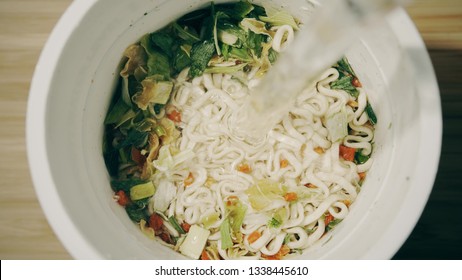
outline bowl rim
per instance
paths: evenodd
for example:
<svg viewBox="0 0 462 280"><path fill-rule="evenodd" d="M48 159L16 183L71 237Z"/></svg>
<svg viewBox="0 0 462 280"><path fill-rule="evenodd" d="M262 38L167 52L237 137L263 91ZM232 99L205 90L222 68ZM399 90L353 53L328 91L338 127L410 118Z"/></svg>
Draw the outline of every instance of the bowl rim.
<svg viewBox="0 0 462 280"><path fill-rule="evenodd" d="M46 113L47 97L52 85L56 66L69 38L88 11L92 9L97 0L89 1L73 1L62 16L54 28L43 49L35 69L31 84L27 106L26 125L26 143L29 167L36 195L48 221L56 235L66 249L74 258L83 259L100 259L104 258L103 254L97 250L72 222L59 196L49 163L46 141ZM417 29L405 10L400 8L394 12L387 21L403 46L412 48L420 51L414 55L426 69L423 73L426 83L418 86L418 91L426 94L429 98L423 100L422 107L429 108L433 110L431 115L419 114L426 123L421 134L426 137L420 139L422 144L418 152L430 145L436 147L425 154L427 160L417 163L416 172L421 175L412 186L418 185L423 186L418 191L414 186L405 199L406 202L412 192L414 204L402 204L407 215L397 215L392 223L388 226L387 231L376 244L363 254L362 259L375 259L392 258L409 236L417 223L425 207L431 192L438 168L442 138L442 121L441 104L437 82L432 63L423 41Z"/></svg>
<svg viewBox="0 0 462 280"><path fill-rule="evenodd" d="M390 260L406 241L417 224L424 210L432 191L438 169L441 151L443 127L440 93L436 76L427 48L416 26L404 8L398 8L387 17L387 22L407 56L414 62L418 61L421 68L417 69L416 64L412 64L413 76L419 75L419 83L416 83L416 90L417 94L425 95L426 98L419 99L420 103L420 112L419 117L421 130L419 142L418 155L425 155L425 159L420 158L416 165L414 172L420 176L414 176L412 186L409 190L401 206L401 212L406 214L397 215L379 241L364 254L363 259L378 259L386 256ZM410 201L414 203L405 203Z"/></svg>
<svg viewBox="0 0 462 280"><path fill-rule="evenodd" d="M35 68L31 83L27 105L26 122L26 144L29 167L35 191L42 209L55 234L66 249L74 258L93 259L100 259L104 256L94 248L89 241L84 238L80 231L72 222L59 197L56 185L54 181L48 159L48 154L46 142L46 113L47 97L52 85L55 69L68 39L86 14L98 0L89 1L73 1L63 14L53 29L41 53Z"/></svg>

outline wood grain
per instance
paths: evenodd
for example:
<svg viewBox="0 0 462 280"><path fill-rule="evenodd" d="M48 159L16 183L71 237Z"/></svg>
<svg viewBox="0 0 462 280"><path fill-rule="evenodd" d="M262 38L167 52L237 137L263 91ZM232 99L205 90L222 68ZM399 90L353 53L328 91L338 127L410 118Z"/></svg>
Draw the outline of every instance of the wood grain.
<svg viewBox="0 0 462 280"><path fill-rule="evenodd" d="M28 92L33 71L41 50L54 25L72 0L0 0L0 179L0 259L67 259L71 258L50 228L37 201L28 170L25 142L25 118ZM462 224L458 222L458 217L462 211L462 163L460 165L462 134L462 0L416 0L407 9L429 49L439 83L442 101L444 121L443 145L440 166L434 188L427 206L420 220L412 234L394 258L398 259L462 259Z"/></svg>
<svg viewBox="0 0 462 280"><path fill-rule="evenodd" d="M32 184L28 169L25 142L25 120L28 92L32 75L41 50L53 27L65 9L72 1L68 0L12 1L0 0L0 147L0 259L69 259L70 256L58 240L49 226L39 205Z"/></svg>

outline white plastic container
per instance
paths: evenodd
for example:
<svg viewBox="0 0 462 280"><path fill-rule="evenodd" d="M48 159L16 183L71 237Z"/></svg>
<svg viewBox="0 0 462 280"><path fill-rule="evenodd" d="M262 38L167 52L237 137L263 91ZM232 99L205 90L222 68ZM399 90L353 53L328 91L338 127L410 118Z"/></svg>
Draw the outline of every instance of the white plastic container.
<svg viewBox="0 0 462 280"><path fill-rule="evenodd" d="M95 0L81 1L75 0L57 25L45 47L38 63L31 87L27 119L27 143L31 173L39 200L52 227L66 248L77 259L173 259L185 257L145 237L136 225L130 221L123 208L114 203L108 177L102 155L103 122L116 81L117 69L123 50L146 33L155 31L187 12L208 5L209 1L190 0L184 1L139 0L133 1ZM409 235L419 218L432 188L438 165L442 133L441 108L438 89L432 66L421 38L410 20L402 9L391 15L383 25L362 37L360 41L348 50L347 56L368 94L379 120L375 138L374 164L349 215L335 230L298 258L306 259L386 259L392 257ZM291 1L270 1L289 10L296 16L302 18L313 9L308 0Z"/></svg>

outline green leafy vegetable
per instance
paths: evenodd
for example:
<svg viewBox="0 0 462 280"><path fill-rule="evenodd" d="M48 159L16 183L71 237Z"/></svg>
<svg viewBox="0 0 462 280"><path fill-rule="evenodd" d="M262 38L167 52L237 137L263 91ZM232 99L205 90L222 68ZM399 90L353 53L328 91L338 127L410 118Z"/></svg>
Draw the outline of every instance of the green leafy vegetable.
<svg viewBox="0 0 462 280"><path fill-rule="evenodd" d="M277 228L281 226L282 225L281 221L280 221L274 217L272 217L268 223L268 226L273 228Z"/></svg>
<svg viewBox="0 0 462 280"><path fill-rule="evenodd" d="M291 241L291 235L287 234L284 239L283 244L287 244L288 243Z"/></svg>
<svg viewBox="0 0 462 280"><path fill-rule="evenodd" d="M127 89L129 96L129 97L133 96L133 95L141 90L142 90L142 86L139 83L134 76L128 76L126 80L127 82ZM131 104L130 102L129 104Z"/></svg>
<svg viewBox="0 0 462 280"><path fill-rule="evenodd" d="M235 204L228 206L227 207L227 218L229 222L231 228L234 233L235 233L239 232L245 216L247 209L247 207L239 201L238 200Z"/></svg>
<svg viewBox="0 0 462 280"><path fill-rule="evenodd" d="M168 220L175 229L177 231L181 234L185 234L186 233L182 227L180 226L178 222L174 216L170 216L168 219Z"/></svg>
<svg viewBox="0 0 462 280"><path fill-rule="evenodd" d="M220 41L228 45L234 46L236 47L240 47L242 46L242 42L244 42L246 37L246 32L241 28L235 24L229 21L221 21L218 25L218 34Z"/></svg>
<svg viewBox="0 0 462 280"><path fill-rule="evenodd" d="M106 117L104 121L104 124L110 124L117 123L120 119L130 108L122 99L123 98L119 98L117 102L113 105Z"/></svg>
<svg viewBox="0 0 462 280"><path fill-rule="evenodd" d="M242 62L252 62L253 60L253 59L249 53L247 48L238 48L232 47L229 49L229 53L228 55L233 58L237 59Z"/></svg>
<svg viewBox="0 0 462 280"><path fill-rule="evenodd" d="M250 3L247 1L241 1L236 3L230 4L224 4L216 7L217 11L221 11L236 20L241 20L249 14L250 12L254 10L254 6Z"/></svg>
<svg viewBox="0 0 462 280"><path fill-rule="evenodd" d="M355 153L355 155L354 160L356 164L362 164L368 161L370 157L371 156L364 155L362 154L362 150L357 150Z"/></svg>
<svg viewBox="0 0 462 280"><path fill-rule="evenodd" d="M148 132L150 132L155 125L156 127L157 123L155 119L150 118L148 114L144 114L145 111L138 113L141 115L143 115L143 119L141 121L134 123L133 124L133 128L134 128L139 131Z"/></svg>
<svg viewBox="0 0 462 280"><path fill-rule="evenodd" d="M141 82L144 90L140 93L135 95L133 99L134 103L142 110L146 110L149 104L154 104L152 103L161 104L166 104L170 97L173 87L173 82L160 80L158 75L154 75L148 77Z"/></svg>
<svg viewBox="0 0 462 280"><path fill-rule="evenodd" d="M278 56L278 53L271 48L270 50L269 48L268 57L268 58L271 64L275 64L273 63L277 60Z"/></svg>
<svg viewBox="0 0 462 280"><path fill-rule="evenodd" d="M268 226L273 228L277 228L279 227L285 222L287 218L287 214L285 208L279 208L273 215L269 222L268 221Z"/></svg>
<svg viewBox="0 0 462 280"><path fill-rule="evenodd" d="M272 203L277 200L284 200L282 196L285 191L280 185L278 182L272 181L268 179L263 179L258 181L244 192L247 194L252 208L257 211L262 210Z"/></svg>
<svg viewBox="0 0 462 280"><path fill-rule="evenodd" d="M160 124L165 130L166 134L161 138L164 145L166 145L172 142L177 139L180 135L180 131L176 128L175 123L171 120L167 118L163 118L160 120Z"/></svg>
<svg viewBox="0 0 462 280"><path fill-rule="evenodd" d="M139 84L134 76L122 76L121 79L121 91L122 99L128 106L132 106L131 97L137 92L141 90L142 90L141 85Z"/></svg>
<svg viewBox="0 0 462 280"><path fill-rule="evenodd" d="M188 67L191 63L190 54L191 46L189 45L184 45L177 48L177 49L174 56L173 63L173 67L176 73L177 73L181 72L184 68ZM186 50L189 48L189 51Z"/></svg>
<svg viewBox="0 0 462 280"><path fill-rule="evenodd" d="M151 55L148 56L147 64L149 71L148 69L148 74L149 76L157 74L162 75L166 80L170 79L170 71L169 60L167 56L159 52L156 52Z"/></svg>
<svg viewBox="0 0 462 280"><path fill-rule="evenodd" d="M343 76L337 80L330 83L331 90L332 89L343 90L350 94L352 96L356 98L359 96L359 92L357 88L352 85L353 76Z"/></svg>
<svg viewBox="0 0 462 280"><path fill-rule="evenodd" d="M341 58L334 67L339 71L342 76L356 76L349 62L346 57Z"/></svg>
<svg viewBox="0 0 462 280"><path fill-rule="evenodd" d="M292 27L294 30L299 30L298 25L295 21L291 14L284 10L281 10L277 8L270 5L264 5L265 11L267 15L268 16L260 16L259 19L270 24L278 26L284 25L288 25Z"/></svg>
<svg viewBox="0 0 462 280"><path fill-rule="evenodd" d="M242 30L249 31L249 30L257 34L264 34L268 35L271 33L265 28L267 27L265 23L254 18L244 18L240 23L240 27L244 29Z"/></svg>
<svg viewBox="0 0 462 280"><path fill-rule="evenodd" d="M131 201L136 205L137 205L139 209L143 209L147 207L148 203L149 203L150 197L145 197L147 198Z"/></svg>
<svg viewBox="0 0 462 280"><path fill-rule="evenodd" d="M211 9L209 8L203 8L205 9L196 10L189 13L181 17L177 22L182 25L196 26L201 24L204 18L210 16Z"/></svg>
<svg viewBox="0 0 462 280"><path fill-rule="evenodd" d="M127 148L129 147L123 147L125 148L121 148L118 150L121 163L127 163L129 159L128 153L129 153Z"/></svg>
<svg viewBox="0 0 462 280"><path fill-rule="evenodd" d="M230 46L226 44L222 44L221 49L222 55L226 61L227 60L229 59L229 52Z"/></svg>
<svg viewBox="0 0 462 280"><path fill-rule="evenodd" d="M112 134L112 129L111 131L110 127L106 127L105 134L103 140L103 155L105 164L110 176L117 176L118 172L119 162L118 150L113 147L112 142L114 138Z"/></svg>
<svg viewBox="0 0 462 280"><path fill-rule="evenodd" d="M120 190L122 190L126 192L129 192L130 188L136 185L143 184L141 183L146 183L146 180L142 180L138 178L131 178L133 179L121 180L115 180L111 181L111 185L114 191L116 192Z"/></svg>
<svg viewBox="0 0 462 280"><path fill-rule="evenodd" d="M177 153L173 155L172 154L170 150L169 145L165 145L160 148L158 158L155 160L153 162L154 167L158 169L159 171L164 172L184 162L189 160L195 156L195 153L190 149L185 150Z"/></svg>
<svg viewBox="0 0 462 280"><path fill-rule="evenodd" d="M140 82L146 78L147 74L148 74L147 69L145 66L143 66L135 69L133 77L134 77L137 82Z"/></svg>
<svg viewBox="0 0 462 280"><path fill-rule="evenodd" d="M224 250L225 250L232 247L233 244L231 236L230 226L228 218L225 218L220 227L221 244L221 248Z"/></svg>
<svg viewBox="0 0 462 280"><path fill-rule="evenodd" d="M247 37L246 43L245 45L253 51L257 57L260 57L262 52L263 47L262 44L263 43L266 41L266 35L261 34L257 34L252 31L249 30Z"/></svg>
<svg viewBox="0 0 462 280"><path fill-rule="evenodd" d="M121 98L125 103L127 105L131 107L132 106L130 93L129 92L129 85L128 76L121 76L119 80L120 80L120 86Z"/></svg>
<svg viewBox="0 0 462 280"><path fill-rule="evenodd" d="M370 121L373 125L377 124L377 118L374 111L373 111L372 107L368 101L365 109L365 110L368 116Z"/></svg>
<svg viewBox="0 0 462 280"><path fill-rule="evenodd" d="M242 63L237 65L231 66L221 66L207 67L204 71L204 73L217 73L228 74L232 74L241 70L248 64L246 63Z"/></svg>
<svg viewBox="0 0 462 280"><path fill-rule="evenodd" d="M335 219L332 221L327 225L326 226L326 231L330 231L331 230L336 226L343 220L341 219Z"/></svg>
<svg viewBox="0 0 462 280"><path fill-rule="evenodd" d="M166 135L166 131L165 130L162 126L158 125L160 126L156 126L154 129L154 131L157 135L158 136L160 137Z"/></svg>
<svg viewBox="0 0 462 280"><path fill-rule="evenodd" d="M218 28L217 26L219 21L224 18L228 18L228 17L225 13L221 12L218 12L214 14L213 36L214 44L215 45L215 49L218 55L221 55L221 51L218 40Z"/></svg>
<svg viewBox="0 0 462 280"><path fill-rule="evenodd" d="M247 18L259 18L261 16L267 16L266 12L264 8L264 7L257 5L253 5L253 9L247 16Z"/></svg>
<svg viewBox="0 0 462 280"><path fill-rule="evenodd" d="M132 44L125 49L123 56L127 59L123 68L120 72L120 76L123 77L127 77L133 75L141 69L146 65L146 54L144 48L138 44Z"/></svg>
<svg viewBox="0 0 462 280"><path fill-rule="evenodd" d="M220 213L214 212L206 216L204 216L201 220L201 222L205 228L209 228L214 224L220 219L219 214Z"/></svg>
<svg viewBox="0 0 462 280"><path fill-rule="evenodd" d="M143 131L139 131L135 129L131 129L128 133L127 137L118 145L116 147L117 149L133 145L133 146L141 148L142 147L146 145L148 138L148 133Z"/></svg>
<svg viewBox="0 0 462 280"><path fill-rule="evenodd" d="M167 32L159 31L160 32L156 32L151 35L151 40L155 46L159 47L167 56L171 57L173 56L173 52L172 52L174 44L174 38L169 34Z"/></svg>
<svg viewBox="0 0 462 280"><path fill-rule="evenodd" d="M181 26L176 22L172 24L172 26L177 33L177 35L187 43L192 44L200 41L199 35L197 33L194 29L188 26L184 26L184 27Z"/></svg>
<svg viewBox="0 0 462 280"><path fill-rule="evenodd" d="M344 90L350 94L352 96L356 98L358 97L359 93L358 89L354 86L354 82L353 81L356 77L356 75L351 67L351 66L346 57L343 57L342 59L338 61L336 65L333 66L339 71L339 78L338 80L331 83L331 88L333 89L337 89Z"/></svg>
<svg viewBox="0 0 462 280"><path fill-rule="evenodd" d="M138 223L142 220L147 220L147 215L144 209L143 208L139 208L138 205L134 204L130 204L126 206L125 209L130 219L135 222Z"/></svg>
<svg viewBox="0 0 462 280"><path fill-rule="evenodd" d="M166 80L170 79L170 64L169 59L167 55L161 52L154 49L152 40L151 39L151 34L147 34L141 38L140 43L145 50L148 56L147 60L148 74L149 76L156 75L160 75Z"/></svg>
<svg viewBox="0 0 462 280"><path fill-rule="evenodd" d="M197 43L192 46L191 53L191 65L189 73L191 77L196 77L202 75L208 63L214 54L215 52L215 46L213 41L204 40L206 41Z"/></svg>
<svg viewBox="0 0 462 280"><path fill-rule="evenodd" d="M210 16L205 18L202 22L200 31L200 35L201 41L212 41L214 40L214 36L215 18L215 13L212 11ZM212 4L211 9L214 8Z"/></svg>
<svg viewBox="0 0 462 280"><path fill-rule="evenodd" d="M148 181L148 182L136 185L130 188L130 196L131 200L138 200L153 196L155 192L155 188L152 182L153 181Z"/></svg>
<svg viewBox="0 0 462 280"><path fill-rule="evenodd" d="M154 111L156 114L160 114L161 110L164 106L164 104L155 104L154 107Z"/></svg>
<svg viewBox="0 0 462 280"><path fill-rule="evenodd" d="M129 120L133 119L137 116L136 115L135 111L134 111L130 109L122 116L120 118L116 124L115 123L115 128L119 128L121 126ZM129 128L131 127L131 123L129 124L126 125L128 126L124 126Z"/></svg>

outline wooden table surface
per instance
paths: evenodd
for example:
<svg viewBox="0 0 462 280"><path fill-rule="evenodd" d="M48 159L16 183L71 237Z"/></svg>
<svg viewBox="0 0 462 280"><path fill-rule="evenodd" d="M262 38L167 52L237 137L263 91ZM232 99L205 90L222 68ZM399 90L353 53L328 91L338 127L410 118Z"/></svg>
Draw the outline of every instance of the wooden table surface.
<svg viewBox="0 0 462 280"><path fill-rule="evenodd" d="M71 258L54 234L46 220L35 195L28 168L25 144L25 123L26 107L31 77L40 52L53 27L72 0L0 0L0 192L0 259L67 259ZM462 154L459 148L462 144L462 0L414 0L408 11L418 28L429 50L438 79L441 93L444 123L443 144L439 170L432 194L421 218L409 239L394 257L398 259L462 259L462 224L459 219L462 212Z"/></svg>

